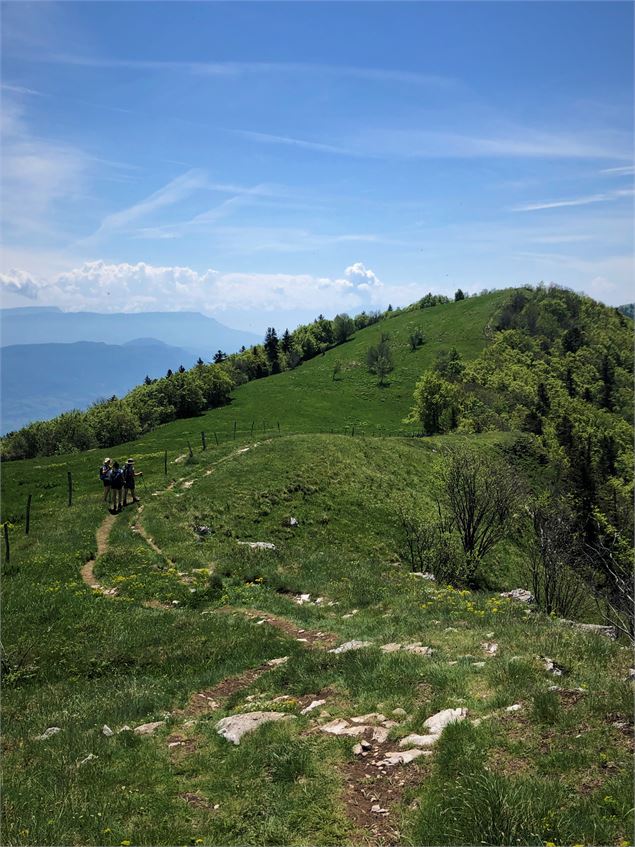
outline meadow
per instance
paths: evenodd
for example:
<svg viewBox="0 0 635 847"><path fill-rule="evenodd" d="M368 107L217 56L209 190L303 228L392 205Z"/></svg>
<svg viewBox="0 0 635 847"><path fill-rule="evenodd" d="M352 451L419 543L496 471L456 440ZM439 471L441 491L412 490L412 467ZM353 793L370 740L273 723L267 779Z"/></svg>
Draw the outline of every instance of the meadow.
<svg viewBox="0 0 635 847"><path fill-rule="evenodd" d="M403 424L415 381L440 349L454 344L468 361L486 345L489 320L500 293L394 317L294 370L240 386L227 407L166 425L110 453L121 460L132 454L145 477L138 490L142 503L109 517L96 473L104 456L96 451L3 464L2 518L9 523L10 560L3 549L3 844L130 844L608 844L627 847L632 829L632 685L628 680L631 651L623 644L564 624L499 592L528 585L523 532L502 544L490 558L482 591L447 586L413 575L404 560L397 516L404 501L432 514L444 451L466 442L485 455L509 455L516 433L452 434L421 439ZM465 720L449 725L429 756L383 770L372 762L446 708L467 709ZM358 738L333 736L321 728L330 722L379 712L393 723L369 757L353 751ZM257 709L284 713L291 718L265 725L234 746L215 731L221 717ZM363 367L365 350L382 329L392 333L396 369L384 388ZM543 485L544 473L528 457L520 467L529 485ZM427 342L414 352L407 349L408 332L420 326ZM380 649L394 643L426 645L428 653ZM354 639L368 645L336 654L328 650ZM32 494L29 535L24 534L27 495ZM146 736L133 729L149 722L162 722ZM562 677L548 671L545 656L562 668ZM67 472L73 483L72 505L68 506ZM87 562L94 562L88 582L81 577ZM333 380L335 358L344 366ZM49 726L60 730L40 741ZM302 715L315 699L325 702Z"/></svg>

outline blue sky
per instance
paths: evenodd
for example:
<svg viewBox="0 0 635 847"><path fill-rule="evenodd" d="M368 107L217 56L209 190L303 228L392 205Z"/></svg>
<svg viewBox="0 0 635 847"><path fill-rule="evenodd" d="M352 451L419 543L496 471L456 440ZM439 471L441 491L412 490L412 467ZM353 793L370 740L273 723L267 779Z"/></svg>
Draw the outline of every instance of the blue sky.
<svg viewBox="0 0 635 847"><path fill-rule="evenodd" d="M633 4L626 2L511 2L203 3L6 3L2 4L3 224L2 288L4 305L57 305L65 309L120 310L197 309L231 324L259 330L271 323L291 325L316 315L409 303L429 290L452 294L458 286L470 291L543 280L569 286L615 305L633 298Z"/></svg>

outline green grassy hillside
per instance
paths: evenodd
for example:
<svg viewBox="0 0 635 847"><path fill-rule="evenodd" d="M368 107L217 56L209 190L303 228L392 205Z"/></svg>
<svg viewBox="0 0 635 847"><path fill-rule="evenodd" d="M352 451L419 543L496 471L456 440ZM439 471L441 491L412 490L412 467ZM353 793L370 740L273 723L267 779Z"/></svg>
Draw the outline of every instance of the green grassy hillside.
<svg viewBox="0 0 635 847"><path fill-rule="evenodd" d="M431 513L446 449L468 442L483 455L509 454L515 433L455 434L425 438L368 436L402 429L416 379L442 347L455 345L467 360L486 344L485 329L502 294L400 315L359 333L350 342L289 372L238 387L231 406L168 425L108 453L123 460L130 451L146 476L138 491L143 503L110 517L96 475L103 456L97 451L3 464L3 520L10 521L11 561L3 560L3 843L14 845L255 844L608 844L625 847L632 825L630 650L618 643L574 628L499 595L500 590L528 584L524 546L509 540L488 559L487 590L460 590L415 577L400 558L399 505L411 501ZM378 766L408 733L423 733L425 719L447 708L468 710L463 721L447 728L429 754L403 766ZM391 721L366 757L353 750L358 738L332 736L322 729L327 722L380 712ZM283 712L290 718L264 726L234 746L216 733L222 717L256 710ZM381 389L363 365L366 348L382 330L391 332L396 367L389 386ZM545 486L549 471L525 453L517 467L531 487ZM406 336L419 325L428 339L423 348L411 354ZM369 642L358 651L327 652L352 639ZM385 645L418 643L420 652L383 651ZM358 364L332 380L333 360ZM149 736L132 731L147 722L161 722ZM25 505L32 494L30 534L25 536ZM73 478L73 505L67 503L67 471ZM564 675L554 676L543 657L554 660ZM240 542L273 544L273 548L253 549ZM51 726L60 730L44 741L38 738ZM207 431L208 450L201 450L200 430Z"/></svg>
<svg viewBox="0 0 635 847"><path fill-rule="evenodd" d="M366 431L396 431L406 429L402 422L410 410L414 386L423 371L432 365L438 351L455 347L466 360L474 359L487 343L486 328L493 314L507 296L505 292L498 291L487 295L397 315L356 333L352 339L293 370L242 386L233 393L231 406L215 410L206 416L206 424L228 431L236 419L243 428L267 422L270 427L279 421L284 430L308 432L315 431L326 432L356 425ZM377 342L382 332L389 333L395 368L388 378L386 386L379 386L377 377L367 371L365 357L369 346ZM419 327L427 340L419 349L411 352L408 340L410 333ZM333 366L339 360L343 371L333 379Z"/></svg>

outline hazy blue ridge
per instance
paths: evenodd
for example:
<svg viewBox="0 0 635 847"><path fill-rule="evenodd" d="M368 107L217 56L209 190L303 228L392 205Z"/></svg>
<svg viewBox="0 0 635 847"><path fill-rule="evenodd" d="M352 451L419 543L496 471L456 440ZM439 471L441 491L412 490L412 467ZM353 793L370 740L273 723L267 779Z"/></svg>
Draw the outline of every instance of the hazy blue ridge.
<svg viewBox="0 0 635 847"><path fill-rule="evenodd" d="M172 346L185 349L206 360L210 360L218 348L228 353L237 351L242 345L249 346L262 341L261 337L250 332L227 327L213 318L194 312L97 313L93 312L63 312L55 308L33 308L0 309L1 346L45 344L66 344L84 341L120 345L133 340L151 338Z"/></svg>
<svg viewBox="0 0 635 847"><path fill-rule="evenodd" d="M181 364L188 369L195 363L197 356L190 351L150 338L131 340L125 344L108 344L101 342L80 342L65 344L22 344L3 347L0 357L1 399L0 423L2 434L19 428L32 421L50 418L72 408L84 409L96 400L116 395L120 396L142 382L147 374L152 378L164 376L169 367L175 372Z"/></svg>

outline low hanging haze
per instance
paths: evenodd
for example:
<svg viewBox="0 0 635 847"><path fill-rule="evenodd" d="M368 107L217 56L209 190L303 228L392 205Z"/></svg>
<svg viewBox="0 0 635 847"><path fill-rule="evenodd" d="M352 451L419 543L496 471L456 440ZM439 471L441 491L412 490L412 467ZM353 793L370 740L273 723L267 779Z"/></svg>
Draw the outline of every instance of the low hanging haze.
<svg viewBox="0 0 635 847"><path fill-rule="evenodd" d="M195 310L244 329L284 328L315 316L408 304L430 290L444 294L552 280L614 305L633 299L633 6L631 2L509 2L224 2L2 3L2 302L4 306L57 306L65 310L118 311Z"/></svg>

